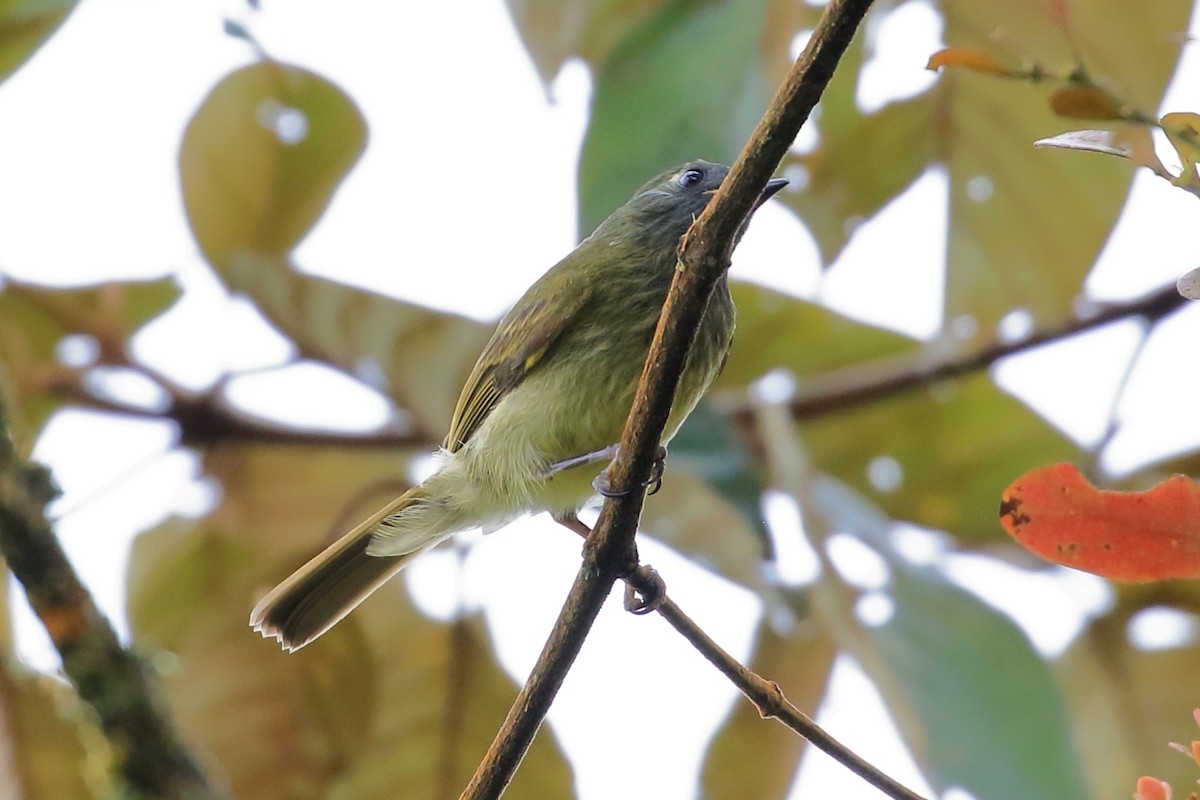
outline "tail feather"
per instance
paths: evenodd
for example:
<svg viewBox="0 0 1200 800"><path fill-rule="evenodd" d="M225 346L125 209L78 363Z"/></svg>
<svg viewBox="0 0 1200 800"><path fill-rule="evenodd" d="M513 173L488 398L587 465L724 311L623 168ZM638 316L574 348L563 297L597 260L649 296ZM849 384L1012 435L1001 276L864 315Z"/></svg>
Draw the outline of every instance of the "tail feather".
<svg viewBox="0 0 1200 800"><path fill-rule="evenodd" d="M425 545L403 554L387 556L371 555L371 544L383 522L418 500L419 492L410 490L335 542L278 585L257 604L251 613L250 625L266 638L275 637L288 652L298 650L317 638L338 622L423 550L443 538L444 534L431 531Z"/></svg>

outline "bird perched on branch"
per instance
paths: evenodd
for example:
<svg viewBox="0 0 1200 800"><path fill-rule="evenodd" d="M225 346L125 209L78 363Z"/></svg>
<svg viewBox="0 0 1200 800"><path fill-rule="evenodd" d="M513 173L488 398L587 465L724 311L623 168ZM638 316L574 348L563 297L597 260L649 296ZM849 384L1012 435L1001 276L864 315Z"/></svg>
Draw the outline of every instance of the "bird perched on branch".
<svg viewBox="0 0 1200 800"><path fill-rule="evenodd" d="M266 637L276 637L287 651L299 649L325 632L420 553L460 531L478 527L496 529L524 513L547 510L559 518L572 517L595 492L608 493L602 469L614 455L676 266L678 242L729 172L725 166L697 160L665 172L643 186L570 253L532 285L501 321L476 363L458 399L437 471L326 548L265 596L252 611L250 624ZM683 370L662 443L668 442L721 370L734 331L734 307L724 275L711 294ZM787 183L780 179L770 181L759 199L759 206Z"/></svg>

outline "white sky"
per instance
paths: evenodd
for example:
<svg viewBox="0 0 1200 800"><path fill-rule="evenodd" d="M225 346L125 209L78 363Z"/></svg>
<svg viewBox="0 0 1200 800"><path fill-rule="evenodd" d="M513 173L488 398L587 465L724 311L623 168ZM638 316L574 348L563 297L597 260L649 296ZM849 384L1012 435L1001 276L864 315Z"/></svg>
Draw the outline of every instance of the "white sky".
<svg viewBox="0 0 1200 800"><path fill-rule="evenodd" d="M499 0L420 3L290 1L251 16L240 3L85 2L38 55L0 89L0 196L0 273L57 284L176 273L190 293L179 309L137 341L137 354L192 388L208 385L226 371L280 364L290 353L243 302L229 302L202 265L183 218L175 166L180 132L202 97L226 72L253 59L248 46L221 33L223 15L244 22L275 57L304 65L340 84L362 108L371 129L368 150L319 226L298 250L298 262L314 273L435 306L492 319L575 243L575 162L586 119L590 80L582 65L567 65L546 98ZM655 618L637 618L607 608L550 717L574 761L582 798L620 797L631 781L655 798L692 798L703 744L734 698L733 689ZM1099 442L1114 401L1122 424L1103 462L1124 471L1162 452L1200 443L1194 400L1200 387L1186 343L1200 340L1200 313L1188 312L1171 323L1142 350L1131 391L1116 397L1139 334L1132 323L1009 361L995 369L996 378L1084 443ZM169 450L169 428L64 411L37 446L66 491L56 509L62 538L103 608L124 631L121 575L130 537L173 511L201 511L210 495L191 454ZM734 276L752 278L921 337L940 327L940 265L944 256L946 178L932 170L861 231L831 274L820 277L811 239L786 211L770 206L759 213L735 261ZM466 587L494 621L503 660L519 681L531 666L578 561L578 545L544 520L530 520L477 543L466 565ZM1119 299L1156 287L1192 268L1193 199L1143 174L1121 224L1088 285L1098 297ZM954 558L950 573L1017 617L1046 653L1061 648L1085 611L1104 601L1093 580L1075 575L1056 581ZM746 657L760 606L753 597L648 541L643 556L670 577L671 594L735 655ZM920 791L926 791L892 735L873 689L853 664L843 662L819 719L860 753ZM386 412L382 400L354 385L311 368L236 380L230 395L247 406L271 410L283 379L321 387L313 404L292 409L292 421L336 427L370 426ZM882 54L865 74L861 102L871 107L931 80L922 65L938 44L936 16L922 3L909 3L878 36ZM615 695L670 725L669 745L622 749L623 774L588 755L598 736L609 750L642 735L610 712ZM807 758L794 798L806 787L825 796L872 797L875 792L819 754ZM412 567L407 577L430 612L447 607L453 556L434 552ZM56 661L36 624L26 614L17 622L23 651L33 664L52 669ZM1192 49L1164 110L1194 109L1199 72ZM1012 581L1020 580L1040 611L1012 606ZM771 256L779 251L807 267L780 273ZM903 271L894 267L894 241L908 249ZM1074 392L1044 377L1070 374Z"/></svg>

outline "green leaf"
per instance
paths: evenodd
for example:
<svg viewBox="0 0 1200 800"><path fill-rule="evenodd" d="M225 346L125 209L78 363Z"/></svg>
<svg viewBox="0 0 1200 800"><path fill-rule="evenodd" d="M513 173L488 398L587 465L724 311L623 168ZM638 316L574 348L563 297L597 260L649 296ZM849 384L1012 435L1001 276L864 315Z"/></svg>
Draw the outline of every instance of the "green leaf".
<svg viewBox="0 0 1200 800"><path fill-rule="evenodd" d="M756 708L739 696L730 714L709 745L702 770L703 797L707 800L771 800L788 798L805 747L806 741L774 720L763 720ZM799 709L813 714L825 692L829 676L837 652L831 637L809 620L790 619L785 630L777 630L773 622L764 619L759 626L754 655L749 666L759 675L779 683L788 699Z"/></svg>
<svg viewBox="0 0 1200 800"><path fill-rule="evenodd" d="M322 640L322 645L289 656L251 631L246 622L260 580L259 555L249 539L206 525L169 523L138 538L131 556L130 617L137 647L155 651L154 662L161 665L163 691L186 738L216 758L234 796L241 798L325 798L328 782L353 763L363 743L374 706L374 676L359 632L354 625L340 626Z"/></svg>
<svg viewBox="0 0 1200 800"><path fill-rule="evenodd" d="M385 600L356 612L370 642L380 686L368 743L356 753L354 764L329 790L329 800L363 800L402 797L455 797L466 785L507 714L518 688L498 664L480 615L474 614L444 625L420 617L403 598L403 587L395 582L382 588ZM564 798L572 796L572 773L548 728L544 728L524 758L509 789L513 797Z"/></svg>
<svg viewBox="0 0 1200 800"><path fill-rule="evenodd" d="M761 571L765 541L757 529L748 525L744 512L719 493L705 480L693 474L684 466L680 469L669 466L660 491L647 499L640 522L640 530L667 544L700 566L755 591L764 591ZM673 456L668 463L674 465Z"/></svg>
<svg viewBox="0 0 1200 800"><path fill-rule="evenodd" d="M222 486L221 504L201 523L168 523L136 540L129 571L130 619L138 647L152 651L163 672L164 691L186 736L217 760L236 798L351 798L427 796L438 785L460 791L518 690L496 662L477 618L450 624L429 619L415 610L400 579L388 583L327 634L298 653L287 654L249 629L247 619L254 601L334 537L404 488L395 485L404 468L404 452L309 446L216 447L205 454L205 468ZM551 737L541 736L515 782L534 789L524 796L569 797L572 775Z"/></svg>
<svg viewBox="0 0 1200 800"><path fill-rule="evenodd" d="M1014 477L1037 465L1057 461L1075 461L1081 456L1077 446L1028 408L996 387L985 373L897 395L799 423L800 433L816 464L857 489L893 517L951 533L961 542L992 542L1004 539L996 518L996 508L1002 491ZM891 459L899 469L899 484L893 487L873 485L870 477L873 465L878 469L879 459Z"/></svg>
<svg viewBox="0 0 1200 800"><path fill-rule="evenodd" d="M761 507L762 483L744 447L732 427L730 416L718 413L707 403L701 403L691 414L672 441L670 447L672 464L701 477L739 511L750 530L758 534L763 555L769 554L770 546Z"/></svg>
<svg viewBox="0 0 1200 800"><path fill-rule="evenodd" d="M115 800L117 793L110 777L109 754L101 732L88 718L77 697L70 688L48 677L21 674L0 668L0 702L3 708L3 772L6 798L19 796L28 800L55 800L62 798L85 800Z"/></svg>
<svg viewBox="0 0 1200 800"><path fill-rule="evenodd" d="M393 398L410 416L415 427L438 441L447 428L461 387L493 330L491 325L310 276L298 274L286 258L247 256L238 259L222 277L231 291L248 295L270 322L295 343L300 351L361 379Z"/></svg>
<svg viewBox="0 0 1200 800"><path fill-rule="evenodd" d="M505 0L523 42L538 71L544 86L548 88L564 62L571 56L580 56L595 70L599 68L614 48L632 31L636 30L672 0L643 0L633 3L622 0Z"/></svg>
<svg viewBox="0 0 1200 800"><path fill-rule="evenodd" d="M180 168L185 209L192 230L204 255L221 273L241 256L258 253L282 258L293 249L321 216L339 184L360 156L366 141L366 123L354 103L336 86L308 70L272 61L263 61L232 72L212 89L187 125L180 151Z"/></svg>
<svg viewBox="0 0 1200 800"><path fill-rule="evenodd" d="M731 289L737 308L737 328L728 360L714 388L744 389L768 372L782 368L799 377L827 372L849 365L879 359L916 348L918 344L903 336L856 321L823 307L774 290L748 283L733 281Z"/></svg>
<svg viewBox="0 0 1200 800"><path fill-rule="evenodd" d="M764 19L764 0L728 0L718 3L695 0L676 0L621 43L596 74L591 117L580 160L580 230L590 231L649 177L686 160L701 157L730 164L765 109L772 86L757 55Z"/></svg>
<svg viewBox="0 0 1200 800"><path fill-rule="evenodd" d="M894 610L888 621L875 626L864 624L855 610L861 595L827 568L814 588L814 608L840 646L858 660L880 691L902 735L926 776L939 792L960 786L980 800L1009 800L1021 797L1086 798L1081 766L1073 746L1064 704L1049 670L1017 625L974 595L954 585L935 569L912 565L891 550L887 539L890 522L852 491L833 480L818 477L809 492L796 498L822 520L821 528L857 535L886 561L890 576L884 591Z"/></svg>
<svg viewBox="0 0 1200 800"><path fill-rule="evenodd" d="M64 337L71 334L88 335L97 341L101 362L110 355L123 353L136 330L171 306L180 295L180 289L172 277L152 281L111 283L71 289L55 289L9 280L0 287L0 360L4 365L4 377L11 395L10 417L20 448L27 450L40 427L63 401L53 393L57 383L76 379L77 371L60 363L57 348Z"/></svg>
<svg viewBox="0 0 1200 800"><path fill-rule="evenodd" d="M78 0L0 0L0 82L4 81L20 67L62 23L77 5Z"/></svg>

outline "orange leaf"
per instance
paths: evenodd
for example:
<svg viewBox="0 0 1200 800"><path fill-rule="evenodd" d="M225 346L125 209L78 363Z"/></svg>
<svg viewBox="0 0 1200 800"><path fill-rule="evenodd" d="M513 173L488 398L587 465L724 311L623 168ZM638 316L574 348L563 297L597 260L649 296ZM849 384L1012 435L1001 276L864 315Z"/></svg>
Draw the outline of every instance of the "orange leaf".
<svg viewBox="0 0 1200 800"><path fill-rule="evenodd" d="M1023 546L1051 562L1100 575L1114 580L1135 582L1200 577L1200 485L1179 474L1144 492L1101 491L1092 486L1073 465L1064 463L1034 469L1013 482L1003 493L999 519L1007 532Z"/></svg>
<svg viewBox="0 0 1200 800"><path fill-rule="evenodd" d="M1170 786L1165 782L1150 776L1143 776L1138 779L1136 786L1135 800L1170 800Z"/></svg>
<svg viewBox="0 0 1200 800"><path fill-rule="evenodd" d="M1050 98L1050 105L1055 114L1063 118L1101 120L1120 119L1122 115L1119 103L1109 93L1095 86L1070 86L1055 91Z"/></svg>
<svg viewBox="0 0 1200 800"><path fill-rule="evenodd" d="M926 69L936 71L943 67L961 67L975 72L1010 77L1021 74L1005 66L989 54L983 51L967 48L946 48L932 55L927 62Z"/></svg>

